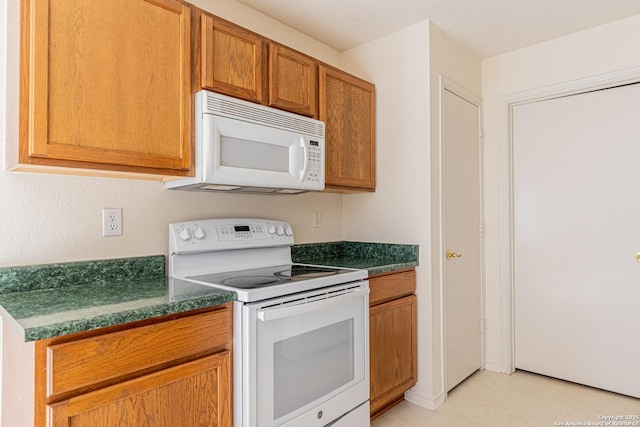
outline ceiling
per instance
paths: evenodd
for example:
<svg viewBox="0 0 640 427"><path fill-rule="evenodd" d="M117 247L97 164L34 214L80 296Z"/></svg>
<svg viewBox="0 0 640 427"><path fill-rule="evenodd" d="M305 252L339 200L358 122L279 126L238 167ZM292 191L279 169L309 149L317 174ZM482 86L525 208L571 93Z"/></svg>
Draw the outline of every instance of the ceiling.
<svg viewBox="0 0 640 427"><path fill-rule="evenodd" d="M476 56L482 59L593 27L640 14L640 1L636 0L237 0L243 4L250 7L340 51L344 51L428 19Z"/></svg>

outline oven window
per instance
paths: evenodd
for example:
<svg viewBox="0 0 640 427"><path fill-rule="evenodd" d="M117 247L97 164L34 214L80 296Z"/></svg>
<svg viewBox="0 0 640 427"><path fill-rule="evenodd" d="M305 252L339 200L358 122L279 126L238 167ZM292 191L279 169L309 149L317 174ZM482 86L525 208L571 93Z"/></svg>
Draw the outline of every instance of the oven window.
<svg viewBox="0 0 640 427"><path fill-rule="evenodd" d="M222 166L280 172L289 172L289 148L284 146L243 139L226 136L222 135L220 141L220 162Z"/></svg>
<svg viewBox="0 0 640 427"><path fill-rule="evenodd" d="M322 397L354 380L355 376L354 319L349 319L334 324L280 341L273 343L274 357L274 415L277 419Z"/></svg>

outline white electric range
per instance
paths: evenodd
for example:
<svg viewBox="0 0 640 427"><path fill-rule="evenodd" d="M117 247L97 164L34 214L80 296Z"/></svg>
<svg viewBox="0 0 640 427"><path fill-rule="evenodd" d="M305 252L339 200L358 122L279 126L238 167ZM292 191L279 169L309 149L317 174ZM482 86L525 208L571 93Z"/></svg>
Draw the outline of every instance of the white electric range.
<svg viewBox="0 0 640 427"><path fill-rule="evenodd" d="M309 427L332 426L369 427L368 286L366 270L292 263L291 247L294 243L293 231L288 223L276 220L237 218L232 219L210 219L171 224L169 228L169 276L236 292L238 301L234 304L234 424L240 427Z"/></svg>

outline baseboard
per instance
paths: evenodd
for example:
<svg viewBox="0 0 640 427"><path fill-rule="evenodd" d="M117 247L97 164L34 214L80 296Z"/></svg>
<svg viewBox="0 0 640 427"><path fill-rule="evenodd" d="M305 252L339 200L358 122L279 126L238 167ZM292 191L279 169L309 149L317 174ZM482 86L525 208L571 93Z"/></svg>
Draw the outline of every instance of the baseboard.
<svg viewBox="0 0 640 427"><path fill-rule="evenodd" d="M427 409L434 411L438 408L444 404L444 394L440 393L433 399L429 399L417 393L412 390L408 390L408 391L404 393L404 398L409 402Z"/></svg>
<svg viewBox="0 0 640 427"><path fill-rule="evenodd" d="M485 363L484 369L488 371L505 374L511 374L514 372L509 372L505 371L501 365L489 364Z"/></svg>

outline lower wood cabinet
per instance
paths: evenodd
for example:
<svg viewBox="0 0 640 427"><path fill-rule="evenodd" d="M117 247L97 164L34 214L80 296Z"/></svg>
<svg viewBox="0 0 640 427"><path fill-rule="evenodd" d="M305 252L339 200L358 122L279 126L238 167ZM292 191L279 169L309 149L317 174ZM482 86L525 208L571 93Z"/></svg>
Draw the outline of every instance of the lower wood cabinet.
<svg viewBox="0 0 640 427"><path fill-rule="evenodd" d="M404 392L416 384L417 376L416 295L414 295L416 282L415 271L412 270L370 278L370 406L372 420L403 400Z"/></svg>
<svg viewBox="0 0 640 427"><path fill-rule="evenodd" d="M36 342L35 350L36 386L35 426L132 427L232 427L232 358L232 306L228 304L214 309L136 323Z"/></svg>
<svg viewBox="0 0 640 427"><path fill-rule="evenodd" d="M231 426L229 412L224 409L229 407L229 382L230 352L226 351L131 380L113 386L79 395L48 406L50 426L123 427L158 426L185 427Z"/></svg>

